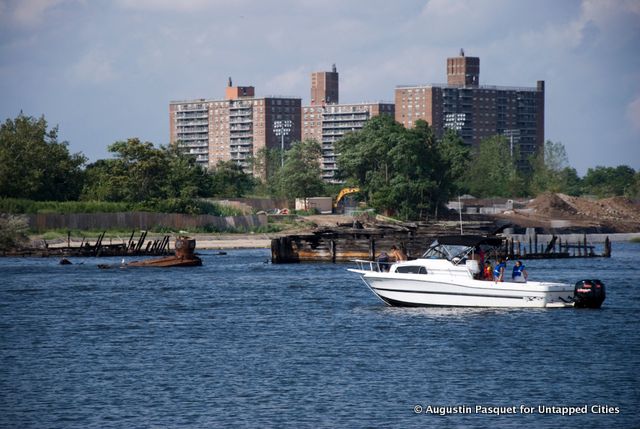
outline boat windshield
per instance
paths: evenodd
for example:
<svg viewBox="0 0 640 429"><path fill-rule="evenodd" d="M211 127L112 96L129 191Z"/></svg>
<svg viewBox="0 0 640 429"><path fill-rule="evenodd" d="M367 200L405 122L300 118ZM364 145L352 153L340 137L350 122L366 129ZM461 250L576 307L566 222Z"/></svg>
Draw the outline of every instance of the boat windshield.
<svg viewBox="0 0 640 429"><path fill-rule="evenodd" d="M435 243L423 254L423 258L428 259L445 259L451 261L458 262L464 259L473 249L473 247L466 246L462 245L451 245L439 244ZM458 261L454 261L455 258Z"/></svg>

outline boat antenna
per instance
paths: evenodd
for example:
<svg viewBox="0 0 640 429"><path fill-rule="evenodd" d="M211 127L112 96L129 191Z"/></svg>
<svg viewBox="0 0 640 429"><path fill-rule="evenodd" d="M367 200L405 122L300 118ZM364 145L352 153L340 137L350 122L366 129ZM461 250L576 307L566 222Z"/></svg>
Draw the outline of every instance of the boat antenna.
<svg viewBox="0 0 640 429"><path fill-rule="evenodd" d="M459 206L458 204L459 212L460 231L460 234L463 235L463 231L462 216L462 209L460 195L458 195L458 200Z"/></svg>

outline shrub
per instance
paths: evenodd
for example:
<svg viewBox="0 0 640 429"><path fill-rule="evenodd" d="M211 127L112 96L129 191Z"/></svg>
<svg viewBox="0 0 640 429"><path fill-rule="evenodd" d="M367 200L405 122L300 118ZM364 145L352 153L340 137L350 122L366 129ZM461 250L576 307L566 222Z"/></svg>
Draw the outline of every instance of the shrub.
<svg viewBox="0 0 640 429"><path fill-rule="evenodd" d="M4 215L0 215L0 250L8 250L20 247L27 241L27 236L28 224L26 219L22 216Z"/></svg>

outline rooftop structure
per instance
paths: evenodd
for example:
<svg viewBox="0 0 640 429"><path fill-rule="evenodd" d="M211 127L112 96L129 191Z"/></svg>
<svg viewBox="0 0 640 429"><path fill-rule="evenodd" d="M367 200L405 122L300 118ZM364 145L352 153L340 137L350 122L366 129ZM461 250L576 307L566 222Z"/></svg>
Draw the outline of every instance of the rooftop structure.
<svg viewBox="0 0 640 429"><path fill-rule="evenodd" d="M314 106L329 104L339 104L339 75L335 64L333 64L331 72L313 72L311 76L311 105Z"/></svg>

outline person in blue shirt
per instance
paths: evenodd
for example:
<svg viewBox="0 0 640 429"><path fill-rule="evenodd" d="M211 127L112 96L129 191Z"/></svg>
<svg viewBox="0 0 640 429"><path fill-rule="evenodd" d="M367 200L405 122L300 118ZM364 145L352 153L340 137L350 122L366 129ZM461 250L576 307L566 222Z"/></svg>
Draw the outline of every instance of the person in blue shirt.
<svg viewBox="0 0 640 429"><path fill-rule="evenodd" d="M499 263L495 266L493 274L494 274L494 281L497 282L503 282L504 280L504 275L506 268L506 263L504 258L500 258Z"/></svg>
<svg viewBox="0 0 640 429"><path fill-rule="evenodd" d="M528 277L528 274L524 266L521 261L516 261L513 269L512 276L512 281L514 282L518 282L525 283Z"/></svg>

